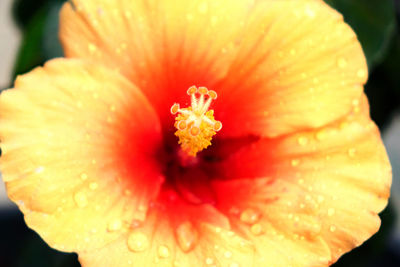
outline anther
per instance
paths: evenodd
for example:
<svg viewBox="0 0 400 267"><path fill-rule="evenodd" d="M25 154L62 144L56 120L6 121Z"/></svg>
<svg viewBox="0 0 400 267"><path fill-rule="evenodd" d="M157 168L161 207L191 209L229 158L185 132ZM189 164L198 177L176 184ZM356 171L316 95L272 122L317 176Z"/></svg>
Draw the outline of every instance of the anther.
<svg viewBox="0 0 400 267"><path fill-rule="evenodd" d="M211 102L217 98L217 94L214 90L209 90L205 87L200 87L192 86L187 90L187 94L191 96L191 106L184 108L180 108L179 104L175 103L171 108L171 114L177 114L174 125L177 130L175 134L179 139L179 143L181 146L183 151L187 152L189 155L194 156L199 152L211 145L211 139L222 127L222 123L214 119L214 111L209 109Z"/></svg>
<svg viewBox="0 0 400 267"><path fill-rule="evenodd" d="M173 115L175 115L178 111L180 107L180 105L176 103L171 107L171 109L170 110Z"/></svg>
<svg viewBox="0 0 400 267"><path fill-rule="evenodd" d="M214 124L214 127L213 127L215 131L220 131L222 128L222 123L220 121L216 121Z"/></svg>
<svg viewBox="0 0 400 267"><path fill-rule="evenodd" d="M198 89L198 93L202 95L206 95L208 93L208 89L204 87L199 87Z"/></svg>
<svg viewBox="0 0 400 267"><path fill-rule="evenodd" d="M192 128L191 126L190 133L192 136L197 136L200 132L200 131L199 127L193 126Z"/></svg>
<svg viewBox="0 0 400 267"><path fill-rule="evenodd" d="M215 91L211 90L208 91L208 96L213 100L217 99L217 93Z"/></svg>
<svg viewBox="0 0 400 267"><path fill-rule="evenodd" d="M181 121L178 123L178 127L176 127L180 130L182 130L186 129L187 126L185 121Z"/></svg>
<svg viewBox="0 0 400 267"><path fill-rule="evenodd" d="M192 95L196 93L197 92L197 88L195 86L191 86L187 91L187 92L188 95Z"/></svg>

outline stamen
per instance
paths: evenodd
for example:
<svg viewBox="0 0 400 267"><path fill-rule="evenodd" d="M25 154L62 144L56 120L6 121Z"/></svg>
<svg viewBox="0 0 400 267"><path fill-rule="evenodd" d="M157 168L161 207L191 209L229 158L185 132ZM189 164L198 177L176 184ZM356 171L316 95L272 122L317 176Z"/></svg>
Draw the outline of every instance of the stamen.
<svg viewBox="0 0 400 267"><path fill-rule="evenodd" d="M171 113L175 115L178 111L180 107L179 104L175 103L171 108Z"/></svg>
<svg viewBox="0 0 400 267"><path fill-rule="evenodd" d="M191 97L191 106L184 108L180 108L179 104L175 103L171 108L171 112L173 115L178 114L175 119L175 123L174 125L177 130L175 134L179 139L179 143L184 151L191 156L195 156L199 152L211 145L211 139L222 127L222 123L214 119L214 110L208 110L213 100L217 99L217 94L214 90L209 90L205 87L200 87L192 86L187 90L187 94Z"/></svg>

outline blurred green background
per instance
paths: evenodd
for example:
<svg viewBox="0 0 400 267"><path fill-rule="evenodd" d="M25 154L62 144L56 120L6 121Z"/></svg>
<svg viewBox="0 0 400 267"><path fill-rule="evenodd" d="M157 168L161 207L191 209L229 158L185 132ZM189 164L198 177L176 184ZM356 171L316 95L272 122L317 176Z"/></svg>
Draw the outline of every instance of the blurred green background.
<svg viewBox="0 0 400 267"><path fill-rule="evenodd" d="M366 86L366 90L371 106L371 115L382 131L393 167L394 181L390 203L381 215L382 221L382 226L379 232L362 246L343 256L334 266L338 267L347 266L359 267L392 266L400 267L400 228L395 216L400 210L400 69L400 1L394 0L326 0L327 3L341 12L346 20L356 32L366 55L370 72L370 78ZM11 9L6 11L12 14L13 22L21 33L21 41L8 84L1 84L4 88L11 87L14 78L51 58L64 56L58 38L58 12L64 0L14 0ZM58 252L48 247L35 232L31 231L25 226L22 215L12 204L5 204L0 202L0 267L22 266L55 267L69 267L80 266L76 255ZM3 47L1 51L2 55L8 53ZM6 40L0 40L5 44Z"/></svg>

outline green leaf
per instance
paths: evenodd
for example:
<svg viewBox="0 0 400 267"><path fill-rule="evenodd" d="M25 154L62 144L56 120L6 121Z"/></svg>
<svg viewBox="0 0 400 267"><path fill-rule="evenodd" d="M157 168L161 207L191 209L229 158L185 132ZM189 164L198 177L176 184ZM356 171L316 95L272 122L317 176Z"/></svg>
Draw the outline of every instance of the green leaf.
<svg viewBox="0 0 400 267"><path fill-rule="evenodd" d="M396 22L394 4L392 0L324 0L343 15L345 20L355 31L361 43L366 56L369 68L372 69L375 65L380 63L385 55L387 49L391 39L394 35Z"/></svg>
<svg viewBox="0 0 400 267"><path fill-rule="evenodd" d="M62 4L54 3L50 8L44 27L44 34L42 40L42 50L45 60L48 60L52 58L59 57L63 57L63 50L61 44L59 40L59 14Z"/></svg>
<svg viewBox="0 0 400 267"><path fill-rule="evenodd" d="M23 37L14 68L14 76L24 73L28 71L39 64L43 63L43 57L41 51L41 44L43 36L44 31L44 27L46 19L47 9L43 8L38 11L27 26Z"/></svg>
<svg viewBox="0 0 400 267"><path fill-rule="evenodd" d="M59 13L63 1L59 0L55 0L53 1L49 1L48 4L43 6L39 9L35 10L35 14L31 17L30 21L24 25L24 30L23 37L14 68L14 76L24 73L52 58L64 56L58 37Z"/></svg>

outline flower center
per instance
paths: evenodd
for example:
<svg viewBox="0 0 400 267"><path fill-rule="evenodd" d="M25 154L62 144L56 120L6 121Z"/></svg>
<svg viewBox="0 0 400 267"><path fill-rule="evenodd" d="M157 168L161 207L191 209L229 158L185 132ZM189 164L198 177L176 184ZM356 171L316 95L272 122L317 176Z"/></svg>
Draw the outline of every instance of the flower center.
<svg viewBox="0 0 400 267"><path fill-rule="evenodd" d="M217 93L204 87L191 86L187 91L187 93L191 98L191 106L184 108L180 108L180 105L176 103L171 107L171 112L173 115L178 114L175 119L175 128L178 130L174 133L179 139L178 143L181 145L182 150L191 156L195 156L199 152L211 145L212 138L222 127L222 123L214 119L214 111L210 108L211 102L217 98Z"/></svg>

